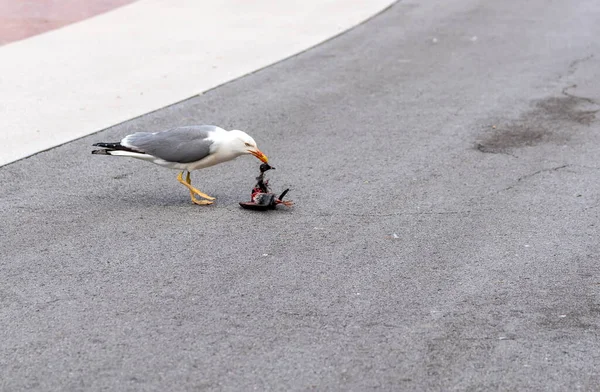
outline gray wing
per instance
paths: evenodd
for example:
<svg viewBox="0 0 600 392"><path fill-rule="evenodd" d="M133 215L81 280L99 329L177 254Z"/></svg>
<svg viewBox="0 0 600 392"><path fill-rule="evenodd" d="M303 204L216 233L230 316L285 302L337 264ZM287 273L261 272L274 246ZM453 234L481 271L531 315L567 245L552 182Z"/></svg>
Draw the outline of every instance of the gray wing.
<svg viewBox="0 0 600 392"><path fill-rule="evenodd" d="M207 138L213 133L222 129L211 125L202 125L200 126L192 126L180 127L155 133L141 132L126 136L121 142L121 144L134 150L155 156L170 162L188 163L198 161L204 158L210 154L210 146L214 143Z"/></svg>

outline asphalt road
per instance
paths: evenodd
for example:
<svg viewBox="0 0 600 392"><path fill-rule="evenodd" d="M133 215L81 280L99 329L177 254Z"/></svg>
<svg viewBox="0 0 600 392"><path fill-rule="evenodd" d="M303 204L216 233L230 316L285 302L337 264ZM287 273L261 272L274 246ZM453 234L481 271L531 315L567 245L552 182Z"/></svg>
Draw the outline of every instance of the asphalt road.
<svg viewBox="0 0 600 392"><path fill-rule="evenodd" d="M344 390L477 391L504 390L598 390L600 383L600 274L598 234L600 195L600 126L595 114L600 107L600 3L595 0L547 1L403 1L363 25L312 50L197 97L68 144L0 168L0 373L0 390L72 391L77 390ZM129 132L206 122L250 132L277 168L270 176L275 191L291 186L295 208L261 214L239 209L237 202L247 200L259 162L249 157L193 174L194 185L219 199L213 207L194 206L173 172L139 161L90 155L92 142L117 140Z"/></svg>

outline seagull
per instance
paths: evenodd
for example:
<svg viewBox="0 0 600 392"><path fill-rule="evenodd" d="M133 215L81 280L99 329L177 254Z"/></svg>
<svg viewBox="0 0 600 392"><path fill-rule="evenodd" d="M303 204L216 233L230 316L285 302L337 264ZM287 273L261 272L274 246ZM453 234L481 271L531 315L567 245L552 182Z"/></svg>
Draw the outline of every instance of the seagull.
<svg viewBox="0 0 600 392"><path fill-rule="evenodd" d="M191 185L190 172L235 159L239 156L248 154L254 156L264 163L268 163L268 158L258 149L255 140L245 132L238 130L228 130L212 125L197 125L178 127L158 132L138 132L126 136L119 142L100 142L92 145L103 149L93 150L92 154L130 157L148 161L167 168L181 170L177 178L179 182L189 189L192 203L199 205L207 205L212 204L215 198L202 192ZM182 177L187 172L185 181Z"/></svg>

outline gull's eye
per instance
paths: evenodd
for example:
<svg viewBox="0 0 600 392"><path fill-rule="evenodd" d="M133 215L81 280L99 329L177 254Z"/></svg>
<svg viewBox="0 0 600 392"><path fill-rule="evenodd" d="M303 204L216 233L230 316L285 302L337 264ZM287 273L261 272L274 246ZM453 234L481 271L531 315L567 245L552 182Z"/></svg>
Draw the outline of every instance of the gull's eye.
<svg viewBox="0 0 600 392"><path fill-rule="evenodd" d="M253 147L252 146L251 144L246 142L245 145L245 146L249 147Z"/></svg>

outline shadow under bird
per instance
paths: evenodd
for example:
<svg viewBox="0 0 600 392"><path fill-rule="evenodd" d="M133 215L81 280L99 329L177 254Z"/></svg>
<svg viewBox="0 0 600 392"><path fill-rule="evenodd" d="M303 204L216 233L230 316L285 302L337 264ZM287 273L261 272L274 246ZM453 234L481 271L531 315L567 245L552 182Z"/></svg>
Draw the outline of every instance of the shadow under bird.
<svg viewBox="0 0 600 392"><path fill-rule="evenodd" d="M119 142L100 142L92 145L103 149L93 150L92 154L130 157L147 161L172 169L181 170L177 178L178 181L188 188L193 203L200 205L212 204L215 198L208 195L195 188L191 185L190 172L232 160L242 155L253 155L264 163L268 163L268 158L258 149L255 140L245 132L238 130L229 131L213 125L200 125L179 127L159 132L138 132L126 136ZM182 176L187 172L185 180Z"/></svg>

